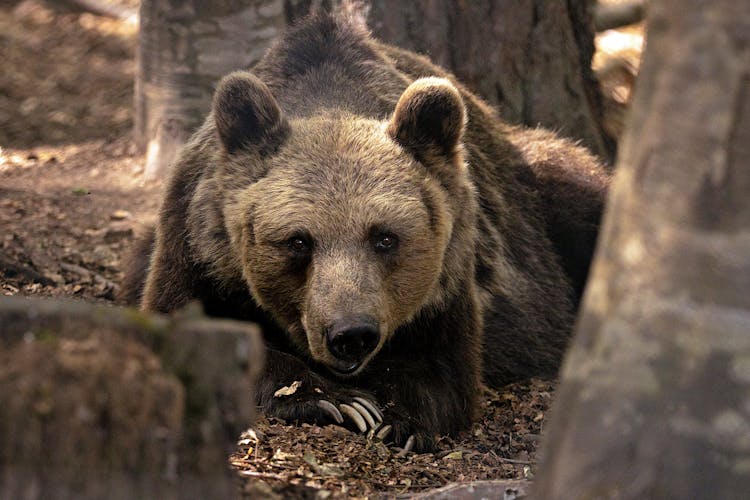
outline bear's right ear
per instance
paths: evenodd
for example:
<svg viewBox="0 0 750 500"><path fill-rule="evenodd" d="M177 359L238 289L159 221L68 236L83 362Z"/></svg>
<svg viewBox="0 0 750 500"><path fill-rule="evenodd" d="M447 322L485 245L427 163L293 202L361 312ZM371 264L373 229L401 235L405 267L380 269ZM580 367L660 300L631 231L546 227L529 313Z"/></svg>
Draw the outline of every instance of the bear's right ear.
<svg viewBox="0 0 750 500"><path fill-rule="evenodd" d="M265 84L249 72L234 72L223 78L219 84L214 96L213 105L214 118L219 137L226 151L231 154L243 148L257 151L264 154L281 144L289 131L289 126L272 94Z"/></svg>

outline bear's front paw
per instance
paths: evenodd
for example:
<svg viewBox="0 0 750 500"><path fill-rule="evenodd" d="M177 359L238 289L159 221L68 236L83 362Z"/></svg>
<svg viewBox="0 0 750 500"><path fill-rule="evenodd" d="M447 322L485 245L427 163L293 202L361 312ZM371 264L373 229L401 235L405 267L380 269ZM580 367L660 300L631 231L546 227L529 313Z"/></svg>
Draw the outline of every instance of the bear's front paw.
<svg viewBox="0 0 750 500"><path fill-rule="evenodd" d="M392 415L386 414L385 419L388 424L381 429L388 430L381 435L380 431L375 435L398 450L396 456L401 457L412 451L418 453L433 451L435 444L434 436L423 430L413 419L399 415Z"/></svg>
<svg viewBox="0 0 750 500"><path fill-rule="evenodd" d="M289 386L278 389L263 410L266 415L281 418L287 421L303 422L324 425L334 423L364 433L384 430L383 414L377 404L371 396L361 391L339 387L332 388L329 384L308 384L296 383Z"/></svg>

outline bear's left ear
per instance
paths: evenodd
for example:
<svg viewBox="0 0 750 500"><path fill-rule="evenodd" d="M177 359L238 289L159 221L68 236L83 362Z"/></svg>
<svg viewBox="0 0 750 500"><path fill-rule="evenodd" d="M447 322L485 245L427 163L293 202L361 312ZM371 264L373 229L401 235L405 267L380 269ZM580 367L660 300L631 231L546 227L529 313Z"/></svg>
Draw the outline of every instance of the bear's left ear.
<svg viewBox="0 0 750 500"><path fill-rule="evenodd" d="M425 154L430 152L453 157L465 131L466 121L466 111L459 92L446 78L428 77L416 80L404 91L397 104L387 130L390 136L418 158L422 158Z"/></svg>
<svg viewBox="0 0 750 500"><path fill-rule="evenodd" d="M214 95L213 106L214 119L219 137L227 152L232 153L244 148L256 151L262 154L275 148L284 140L289 130L289 126L271 92L265 84L251 73L239 71L228 75L221 80Z"/></svg>

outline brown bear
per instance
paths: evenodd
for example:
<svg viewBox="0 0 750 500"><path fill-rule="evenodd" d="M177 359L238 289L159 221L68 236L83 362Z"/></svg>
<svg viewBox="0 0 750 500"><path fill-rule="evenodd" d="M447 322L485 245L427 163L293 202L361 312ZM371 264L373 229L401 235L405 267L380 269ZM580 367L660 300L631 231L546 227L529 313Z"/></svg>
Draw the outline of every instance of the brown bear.
<svg viewBox="0 0 750 500"><path fill-rule="evenodd" d="M583 149L544 130L529 130L504 124L491 108L424 57L374 41L361 26L333 15L317 15L295 26L273 46L255 68L225 76L216 90L211 114L187 144L173 168L153 238L141 242L141 265L135 265L124 288L147 310L169 312L197 298L209 314L261 323L267 344L266 368L256 401L266 414L294 421L337 423L372 431L398 445L421 450L429 449L435 436L455 433L470 426L483 381L494 387L533 375L553 375L559 366L592 258L608 177L598 162Z"/></svg>

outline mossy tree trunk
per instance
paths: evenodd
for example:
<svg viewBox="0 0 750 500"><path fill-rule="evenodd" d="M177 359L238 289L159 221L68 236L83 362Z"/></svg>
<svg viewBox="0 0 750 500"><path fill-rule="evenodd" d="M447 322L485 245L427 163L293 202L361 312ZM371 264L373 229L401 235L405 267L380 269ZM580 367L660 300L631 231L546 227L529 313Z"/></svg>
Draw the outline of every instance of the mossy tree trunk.
<svg viewBox="0 0 750 500"><path fill-rule="evenodd" d="M664 0L652 2L649 12L649 37L628 131L625 135L597 255L574 342L563 369L562 382L547 430L544 460L535 487L535 498L746 498L750 489L750 167L750 3L731 0Z"/></svg>

